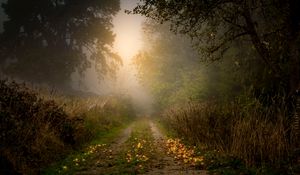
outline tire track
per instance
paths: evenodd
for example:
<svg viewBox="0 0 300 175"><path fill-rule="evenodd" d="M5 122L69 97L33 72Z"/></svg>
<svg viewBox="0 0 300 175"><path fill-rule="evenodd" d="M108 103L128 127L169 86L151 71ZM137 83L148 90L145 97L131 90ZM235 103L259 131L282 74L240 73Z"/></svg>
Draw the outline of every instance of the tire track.
<svg viewBox="0 0 300 175"><path fill-rule="evenodd" d="M122 149L125 142L127 141L131 134L134 123L124 129L118 138L111 142L111 144L109 145L96 155L94 157L92 160L90 160L89 164L76 173L74 174L79 175L102 175L111 174L111 172L114 172L118 156Z"/></svg>
<svg viewBox="0 0 300 175"><path fill-rule="evenodd" d="M190 166L183 164L179 161L176 160L172 157L166 154L166 147L165 149L166 138L152 121L149 121L149 125L150 125L153 136L155 140L155 142L159 156L159 160L155 162L152 169L148 172L145 174L150 175L168 174L177 175L207 175L206 171L202 170L197 170L194 168Z"/></svg>

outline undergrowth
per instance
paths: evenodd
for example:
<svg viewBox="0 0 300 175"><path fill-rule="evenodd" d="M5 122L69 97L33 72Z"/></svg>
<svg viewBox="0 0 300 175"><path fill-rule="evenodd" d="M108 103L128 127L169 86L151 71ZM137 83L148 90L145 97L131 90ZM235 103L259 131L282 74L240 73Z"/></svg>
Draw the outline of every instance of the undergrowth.
<svg viewBox="0 0 300 175"><path fill-rule="evenodd" d="M185 142L191 145L195 145L199 150L207 161L206 168L212 171L222 174L294 174L297 170L297 162L300 158L293 154L289 134L290 129L288 111L285 106L279 103L266 107L255 100L245 104L237 100L227 104L214 102L200 103L190 103L184 106L170 108L163 113L163 122L168 129L177 132L177 137L184 138Z"/></svg>
<svg viewBox="0 0 300 175"><path fill-rule="evenodd" d="M97 137L101 137L102 134L115 127L119 127L124 122L128 121L130 117L134 117L134 111L128 100L117 97L95 97L89 98L69 97L41 94L29 88L24 84L20 84L13 82L9 82L5 80L0 80L0 116L1 120L0 127L0 138L1 142L0 149L0 153L1 163L6 162L4 163L12 166L8 167L1 167L1 173L8 173L39 174L42 169L51 163L60 160L73 150L81 148L85 144Z"/></svg>
<svg viewBox="0 0 300 175"><path fill-rule="evenodd" d="M99 162L106 162L111 161L111 155L112 151L109 147L109 143L116 138L122 129L124 129L125 124L124 126L118 127L113 127L115 128L109 130L109 132L101 132L101 136L97 137L89 143L83 148L75 151L70 154L64 159L48 167L42 171L42 174L47 175L59 174L66 175L70 175L76 173L74 172L85 170L87 166L88 167L92 165L93 166L95 162L99 165ZM105 159L99 159L99 157L105 157Z"/></svg>

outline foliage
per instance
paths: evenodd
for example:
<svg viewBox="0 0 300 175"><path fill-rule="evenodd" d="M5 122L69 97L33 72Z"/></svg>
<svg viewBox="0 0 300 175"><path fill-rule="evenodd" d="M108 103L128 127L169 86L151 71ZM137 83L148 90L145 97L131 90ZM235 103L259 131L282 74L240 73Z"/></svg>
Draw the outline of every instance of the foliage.
<svg viewBox="0 0 300 175"><path fill-rule="evenodd" d="M192 49L189 48L188 40L179 36L171 35L166 26L161 26L156 24L152 21L144 24L145 31L144 38L144 42L146 45L145 49L138 54L135 58L134 63L138 69L138 74L140 82L155 96L158 102L162 107L166 105L173 100L167 97L175 97L175 93L178 93L177 98L183 97L179 93L185 94L185 92L180 92L180 87L184 82L184 78L189 79L188 75L183 75L182 73L193 66L190 62L191 59L194 59ZM189 59L182 59L189 51L191 56ZM195 84L193 87L197 85ZM162 37L167 36L169 37Z"/></svg>
<svg viewBox="0 0 300 175"><path fill-rule="evenodd" d="M255 173L266 173L270 172L291 173L299 158L293 159L292 142L299 139L293 139L292 121L296 121L294 127L299 126L297 112L291 120L295 104L294 98L296 90L300 88L300 58L299 54L300 32L300 4L297 0L285 1L272 0L262 1L256 0L252 1L220 0L204 1L200 0L140 0L140 4L130 13L141 14L157 22L170 25L171 31L191 37L185 44L158 25L153 29L154 22L146 25L145 30L149 36L144 40L149 43L142 53L137 56L137 64L139 68L139 74L142 82L150 81L146 85L157 98L159 106L174 105L164 115L167 125L192 144L203 144L207 147L214 148L233 157L227 159L220 164L216 163L215 167L221 167L223 173L237 173L230 168L226 170L227 165L243 169L248 166L259 168ZM190 43L199 53L191 55L190 48ZM269 166L273 167L274 171L268 171ZM246 175L253 172L245 170ZM210 64L206 67L202 64Z"/></svg>
<svg viewBox="0 0 300 175"><path fill-rule="evenodd" d="M79 100L81 105L75 106L74 102L66 103L68 99L63 102L56 102L54 98L46 100L42 98L34 91L23 85L18 84L14 82L10 83L1 79L0 86L0 110L1 122L0 126L1 136L1 159L5 158L8 162L12 163L14 169L19 172L26 174L36 174L44 167L50 163L61 159L65 154L74 149L80 148L84 144L90 141L96 137L102 137L102 134L115 127L122 125L122 122L126 122L129 118L134 116L134 112L132 108L126 100L112 97L104 102L98 99L94 99L94 106L90 106L85 103L88 99L77 100L77 105Z"/></svg>
<svg viewBox="0 0 300 175"><path fill-rule="evenodd" d="M185 103L191 100L203 100L212 99L212 98L225 100L235 96L240 93L243 87L243 82L246 81L241 75L245 75L243 63L236 63L236 57L233 57L235 51L232 49L226 55L226 60L222 60L220 63L208 64L201 63L200 60L203 56L198 54L191 46L189 39L181 35L173 35L168 29L168 25L161 25L152 20L149 20L144 25L144 39L145 47L135 58L134 63L138 70L138 76L140 81L152 94L155 98L158 109L177 103Z"/></svg>
<svg viewBox="0 0 300 175"><path fill-rule="evenodd" d="M112 18L119 10L119 0L82 1L78 0L59 0L61 1L47 0L42 1L36 0L25 1L9 0L1 5L8 17L8 20L4 22L4 31L1 35L1 46L0 50L1 58L1 72L26 80L41 83L47 83L51 85L56 85L62 88L67 88L71 73L76 71L81 72L90 67L92 62L95 64L100 77L107 73L115 71L117 65L121 63L120 59L111 49L114 39L114 35L112 31Z"/></svg>
<svg viewBox="0 0 300 175"><path fill-rule="evenodd" d="M253 1L219 0L206 1L192 0L177 1L173 0L139 0L142 2L132 12L136 14L141 14L161 22L170 22L172 26L173 31L186 34L192 38L195 45L201 53L206 55L201 59L214 61L220 59L227 50L232 47L234 42L241 42L247 45L249 51L253 49L263 64L263 71L269 76L263 81L272 83L275 79L278 84L271 84L276 87L276 95L282 91L286 94L292 95L297 88L298 90L300 81L299 56L300 20L299 1L295 0L287 1L272 0L262 1L257 0ZM259 64L256 64L250 67L253 68ZM275 94L271 91L271 96ZM241 56L239 60L244 59ZM242 53L242 50L237 51Z"/></svg>
<svg viewBox="0 0 300 175"><path fill-rule="evenodd" d="M1 109L1 139L2 143L1 152L14 166L18 171L28 172L39 167L39 165L44 165L50 161L59 157L62 150L66 150L67 148L75 143L73 136L76 123L76 119L71 120L63 110L62 108L56 105L54 101L43 101L42 99L38 98L36 94L28 89L24 86L14 83L9 84L2 80L1 82ZM51 154L56 151L59 154Z"/></svg>

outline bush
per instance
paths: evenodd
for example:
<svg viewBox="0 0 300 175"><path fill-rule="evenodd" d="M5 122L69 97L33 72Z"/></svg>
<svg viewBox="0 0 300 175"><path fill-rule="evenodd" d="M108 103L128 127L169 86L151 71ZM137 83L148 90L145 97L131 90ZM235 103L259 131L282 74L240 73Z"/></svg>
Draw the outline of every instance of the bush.
<svg viewBox="0 0 300 175"><path fill-rule="evenodd" d="M18 170L23 173L33 173L32 170L48 163L60 156L60 154L52 154L55 153L59 153L74 143L72 135L73 131L72 122L62 108L57 106L54 101L45 101L38 97L36 93L25 87L25 85L20 85L14 82L10 83L3 80L0 83L0 112L1 122L0 126L1 138L1 155L4 155L13 165Z"/></svg>
<svg viewBox="0 0 300 175"><path fill-rule="evenodd" d="M0 130L1 134L0 157L1 162L10 165L10 169L7 168L3 170L1 165L1 171L12 172L15 170L23 174L38 174L41 169L51 163L60 159L73 149L79 148L84 144L92 140L97 135L103 131L106 131L120 125L134 115L134 111L128 100L117 97L98 98L100 97L82 98L58 96L39 94L22 84L0 80L0 119L1 117Z"/></svg>

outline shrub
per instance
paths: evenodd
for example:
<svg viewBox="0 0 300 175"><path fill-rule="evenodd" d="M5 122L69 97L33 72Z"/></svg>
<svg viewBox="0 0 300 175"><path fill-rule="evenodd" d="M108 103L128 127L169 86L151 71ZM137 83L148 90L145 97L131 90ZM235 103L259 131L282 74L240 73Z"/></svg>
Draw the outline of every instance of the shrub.
<svg viewBox="0 0 300 175"><path fill-rule="evenodd" d="M17 171L23 174L38 174L41 169L51 163L60 159L73 149L79 148L84 144L90 141L98 134L120 125L124 122L128 121L134 114L133 109L128 100L117 97L109 97L103 98L97 97L85 98L60 96L40 94L22 84L0 80L0 116L1 120L0 125L0 138L1 142L0 149L0 160ZM14 171L10 169L0 171Z"/></svg>
<svg viewBox="0 0 300 175"><path fill-rule="evenodd" d="M65 148L75 143L72 136L72 122L62 108L56 105L54 101L45 101L38 97L36 93L29 89L24 85L20 85L14 82L10 83L1 79L0 84L0 112L1 122L0 126L1 138L1 155L3 155L13 164L15 168L24 173L34 173L31 171L40 167L40 166L48 163L52 160L57 158L61 154L52 154L55 153L61 153L61 150L67 150Z"/></svg>

